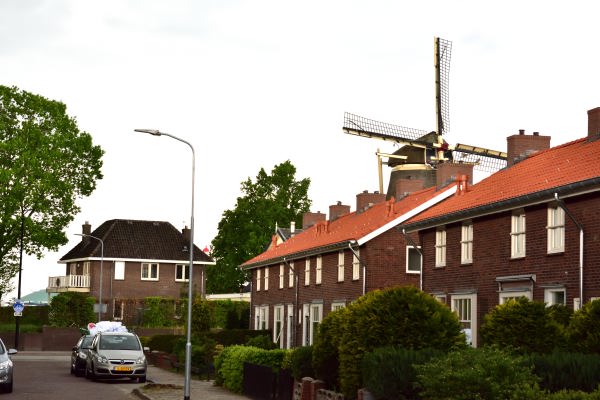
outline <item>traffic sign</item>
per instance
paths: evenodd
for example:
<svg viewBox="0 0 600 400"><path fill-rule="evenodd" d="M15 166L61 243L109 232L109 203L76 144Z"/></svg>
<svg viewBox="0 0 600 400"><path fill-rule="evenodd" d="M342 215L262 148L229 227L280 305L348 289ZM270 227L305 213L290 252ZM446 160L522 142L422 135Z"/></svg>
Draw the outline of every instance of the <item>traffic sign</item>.
<svg viewBox="0 0 600 400"><path fill-rule="evenodd" d="M19 299L16 299L13 305L13 309L16 315L17 314L21 314L23 311L25 307L24 303Z"/></svg>

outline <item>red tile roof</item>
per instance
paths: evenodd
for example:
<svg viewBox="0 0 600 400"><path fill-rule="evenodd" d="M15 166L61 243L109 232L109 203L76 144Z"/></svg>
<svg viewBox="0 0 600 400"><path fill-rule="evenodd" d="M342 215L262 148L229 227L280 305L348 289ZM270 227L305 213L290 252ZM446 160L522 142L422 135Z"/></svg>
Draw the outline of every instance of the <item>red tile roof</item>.
<svg viewBox="0 0 600 400"><path fill-rule="evenodd" d="M591 141L584 138L539 152L519 162L492 175L473 186L463 195L456 195L432 207L411 219L405 226L418 223L422 226L433 220L456 213L465 214L472 210L487 206L493 209L497 205L534 194L583 182L600 177L600 140Z"/></svg>
<svg viewBox="0 0 600 400"><path fill-rule="evenodd" d="M449 188L438 191L433 188L425 189L411 194L396 202L392 199L379 203L360 213L354 212L344 215L332 222L328 221L321 221L277 246L273 246L261 254L242 264L244 268L255 267L283 261L283 257L289 257L300 256L310 251L323 252L329 247L346 246L348 242L361 239L386 225L422 204L432 199Z"/></svg>

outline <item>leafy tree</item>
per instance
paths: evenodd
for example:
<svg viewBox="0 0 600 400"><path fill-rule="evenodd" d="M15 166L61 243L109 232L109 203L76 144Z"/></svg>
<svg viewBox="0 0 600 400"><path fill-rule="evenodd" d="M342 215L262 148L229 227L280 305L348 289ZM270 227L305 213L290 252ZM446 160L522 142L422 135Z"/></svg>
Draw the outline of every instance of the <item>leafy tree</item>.
<svg viewBox="0 0 600 400"><path fill-rule="evenodd" d="M75 119L67 116L65 104L12 87L0 86L0 292L10 289L8 281L17 273L21 238L23 238L23 252L40 257L45 249L57 250L59 246L68 243L63 231L79 211L76 199L90 195L96 186L96 181L102 178L101 170L103 150L98 146L94 146L90 135L78 129Z"/></svg>
<svg viewBox="0 0 600 400"><path fill-rule="evenodd" d="M95 299L83 293L75 292L65 292L53 297L49 306L49 321L52 326L65 327L73 326L82 328L87 326L88 323L96 321L96 316L93 310Z"/></svg>
<svg viewBox="0 0 600 400"><path fill-rule="evenodd" d="M309 210L311 202L307 196L310 181L309 177L298 181L295 178L296 169L289 160L274 167L269 176L262 167L254 182L249 178L240 185L243 196L238 197L235 209L225 211L218 227L218 233L212 242L212 255L216 261L216 265L209 267L207 274L207 292L212 293L237 292L247 279L247 274L239 268L241 264L264 251L276 226L287 226L292 221L300 225L303 213Z"/></svg>

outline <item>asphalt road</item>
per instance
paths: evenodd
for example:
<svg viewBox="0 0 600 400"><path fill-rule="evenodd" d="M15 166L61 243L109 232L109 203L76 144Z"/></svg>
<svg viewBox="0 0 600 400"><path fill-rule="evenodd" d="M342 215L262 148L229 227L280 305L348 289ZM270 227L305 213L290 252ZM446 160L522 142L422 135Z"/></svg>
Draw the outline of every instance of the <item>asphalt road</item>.
<svg viewBox="0 0 600 400"><path fill-rule="evenodd" d="M129 400L136 398L130 394L136 388L143 385L129 380L103 381L91 381L81 377L76 377L70 374L70 354L63 352L25 352L16 354L12 357L15 369L14 376L14 388L12 394L0 394L0 399L64 400L76 399L81 400Z"/></svg>

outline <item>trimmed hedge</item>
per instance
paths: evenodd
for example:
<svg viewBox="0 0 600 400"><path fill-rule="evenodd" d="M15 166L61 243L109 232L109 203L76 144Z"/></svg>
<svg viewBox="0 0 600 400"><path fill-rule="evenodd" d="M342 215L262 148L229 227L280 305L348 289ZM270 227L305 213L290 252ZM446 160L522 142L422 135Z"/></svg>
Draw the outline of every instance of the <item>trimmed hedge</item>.
<svg viewBox="0 0 600 400"><path fill-rule="evenodd" d="M574 351L585 353L600 353L600 300L596 300L591 302L585 303L581 309L574 313L567 331L567 335L569 340L570 348Z"/></svg>
<svg viewBox="0 0 600 400"><path fill-rule="evenodd" d="M595 390L600 384L600 354L589 354L558 352L553 353L543 355L539 354L531 356L535 374L541 378L540 387L552 392L556 392L567 389L591 392Z"/></svg>

